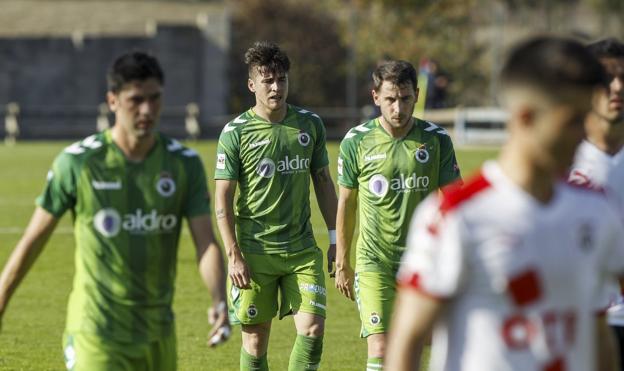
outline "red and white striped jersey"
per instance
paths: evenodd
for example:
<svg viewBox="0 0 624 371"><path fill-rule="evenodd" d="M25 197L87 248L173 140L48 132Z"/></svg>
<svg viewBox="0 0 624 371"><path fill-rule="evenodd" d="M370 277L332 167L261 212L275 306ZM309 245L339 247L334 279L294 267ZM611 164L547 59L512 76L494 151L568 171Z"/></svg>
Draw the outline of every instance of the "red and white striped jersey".
<svg viewBox="0 0 624 371"><path fill-rule="evenodd" d="M546 204L541 203L510 181L495 162L487 162L477 176L466 182L464 187L446 195L432 195L418 208L412 221L406 252L398 276L400 284L445 301L446 307L435 326L430 370L475 371L525 370L548 371L585 371L594 369L594 305L597 293L602 292L607 279L624 271L624 225L602 194L563 183L556 184L553 198Z"/></svg>

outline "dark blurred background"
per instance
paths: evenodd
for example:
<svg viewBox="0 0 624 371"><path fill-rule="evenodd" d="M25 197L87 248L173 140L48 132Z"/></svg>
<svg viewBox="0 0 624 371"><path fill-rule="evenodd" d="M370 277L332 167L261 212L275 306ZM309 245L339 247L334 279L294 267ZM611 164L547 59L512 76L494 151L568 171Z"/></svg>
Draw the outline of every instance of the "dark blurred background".
<svg viewBox="0 0 624 371"><path fill-rule="evenodd" d="M162 121L162 130L178 138L215 138L226 121L253 104L253 97L246 89L247 72L242 60L243 53L254 41L265 39L277 42L286 50L292 61L289 102L314 111L323 117L330 138L339 139L347 129L376 114L370 98L371 72L378 62L392 57L410 61L419 69L421 93L418 114L442 122L456 122L460 107L478 107L487 119L500 120L500 115L487 115L497 107L497 83L495 78L507 47L512 43L530 34L550 32L571 36L586 42L606 36L622 37L623 33L624 0L325 0L306 1L284 0L179 1L99 0L2 0L0 4L0 121L0 137L19 139L54 139L83 137L110 124L112 119L104 104L106 69L117 54L134 49L148 50L160 58L166 73L165 106Z"/></svg>

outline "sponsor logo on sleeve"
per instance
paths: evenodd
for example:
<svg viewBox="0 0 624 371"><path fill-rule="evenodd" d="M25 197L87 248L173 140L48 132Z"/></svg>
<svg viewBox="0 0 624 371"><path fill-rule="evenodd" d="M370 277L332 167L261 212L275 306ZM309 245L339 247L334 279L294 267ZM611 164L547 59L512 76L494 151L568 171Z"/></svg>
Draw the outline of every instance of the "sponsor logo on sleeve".
<svg viewBox="0 0 624 371"><path fill-rule="evenodd" d="M338 175L342 176L343 174L343 160L340 156L338 159L338 165L337 169Z"/></svg>
<svg viewBox="0 0 624 371"><path fill-rule="evenodd" d="M226 167L226 155L223 153L218 153L217 155L216 168L220 170L224 170Z"/></svg>

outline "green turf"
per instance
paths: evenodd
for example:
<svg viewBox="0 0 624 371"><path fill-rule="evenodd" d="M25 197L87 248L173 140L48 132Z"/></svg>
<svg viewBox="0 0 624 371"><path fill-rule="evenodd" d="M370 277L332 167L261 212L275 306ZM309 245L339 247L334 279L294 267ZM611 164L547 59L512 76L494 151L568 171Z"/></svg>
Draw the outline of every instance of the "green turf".
<svg viewBox="0 0 624 371"><path fill-rule="evenodd" d="M71 287L74 248L70 218L65 216L42 254L14 296L3 320L0 336L0 370L55 370L64 369L61 345L61 337L64 327L66 303ZM209 303L208 295L199 278L189 234L185 232L182 237L179 255L177 286L174 308L177 316L179 370L238 370L240 332L236 328L232 339L227 344L215 350L206 348L206 337L209 327L206 320L206 309ZM0 264L3 265L27 223L32 212L34 199L42 189L48 168L55 155L68 143L24 143L12 147L0 146L0 166L1 171L0 195ZM359 338L359 321L354 303L339 295L328 278L328 310L322 370L362 370L366 360L366 343ZM273 370L286 370L295 332L291 318L274 322L269 351L269 363ZM459 164L466 176L485 159L496 155L496 149L467 149L458 151ZM215 141L189 144L201 153L209 176L213 173L215 153ZM324 231L325 227L315 202L312 201L312 220L315 231ZM338 143L330 143L329 149L334 179ZM327 236L318 232L317 239L321 247L327 245ZM215 182L211 179L209 183L212 192Z"/></svg>

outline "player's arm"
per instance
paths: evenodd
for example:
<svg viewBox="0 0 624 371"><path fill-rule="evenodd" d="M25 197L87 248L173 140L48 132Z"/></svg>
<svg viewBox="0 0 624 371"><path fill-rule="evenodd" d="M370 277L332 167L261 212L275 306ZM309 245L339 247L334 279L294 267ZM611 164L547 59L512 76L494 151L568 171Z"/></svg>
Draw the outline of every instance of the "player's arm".
<svg viewBox="0 0 624 371"><path fill-rule="evenodd" d="M13 251L6 264L0 276L0 324L4 312L12 295L42 250L56 226L58 219L41 207L37 207L24 234Z"/></svg>
<svg viewBox="0 0 624 371"><path fill-rule="evenodd" d="M423 347L438 316L444 308L444 302L411 288L401 288L398 293L391 322L389 333L387 337L388 341L385 359L384 369L391 370L417 370L420 362Z"/></svg>
<svg viewBox="0 0 624 371"><path fill-rule="evenodd" d="M355 227L357 206L358 194L358 190L341 186L339 188L339 195L337 215L337 242L336 273L335 286L341 293L351 300L355 299L353 287L354 279L354 271L350 263L350 251Z"/></svg>
<svg viewBox="0 0 624 371"><path fill-rule="evenodd" d="M597 360L596 370L603 371L613 371L620 370L620 364L618 354L616 350L616 342L613 335L613 331L606 322L606 315L602 314L596 318L595 334L597 347L596 362Z"/></svg>
<svg viewBox="0 0 624 371"><path fill-rule="evenodd" d="M228 259L228 273L233 285L239 288L250 289L250 275L248 267L242 255L241 250L237 242L235 232L235 218L233 204L237 183L235 180L230 180L216 179L215 200L217 223Z"/></svg>
<svg viewBox="0 0 624 371"><path fill-rule="evenodd" d="M189 228L191 232L195 246L200 275L211 295L212 303L208 313L210 323L213 327L209 335L211 341L211 345L216 345L216 343L226 340L230 333L226 301L226 288L225 274L222 254L214 235L210 215L205 214L189 219ZM211 340L219 338L219 342Z"/></svg>
<svg viewBox="0 0 624 371"><path fill-rule="evenodd" d="M328 271L332 275L333 268L332 266L336 259L336 245L334 239L333 233L335 233L336 225L337 198L335 189L328 166L326 166L314 171L313 171L311 175L318 204L322 215L330 235L330 245L327 254Z"/></svg>

